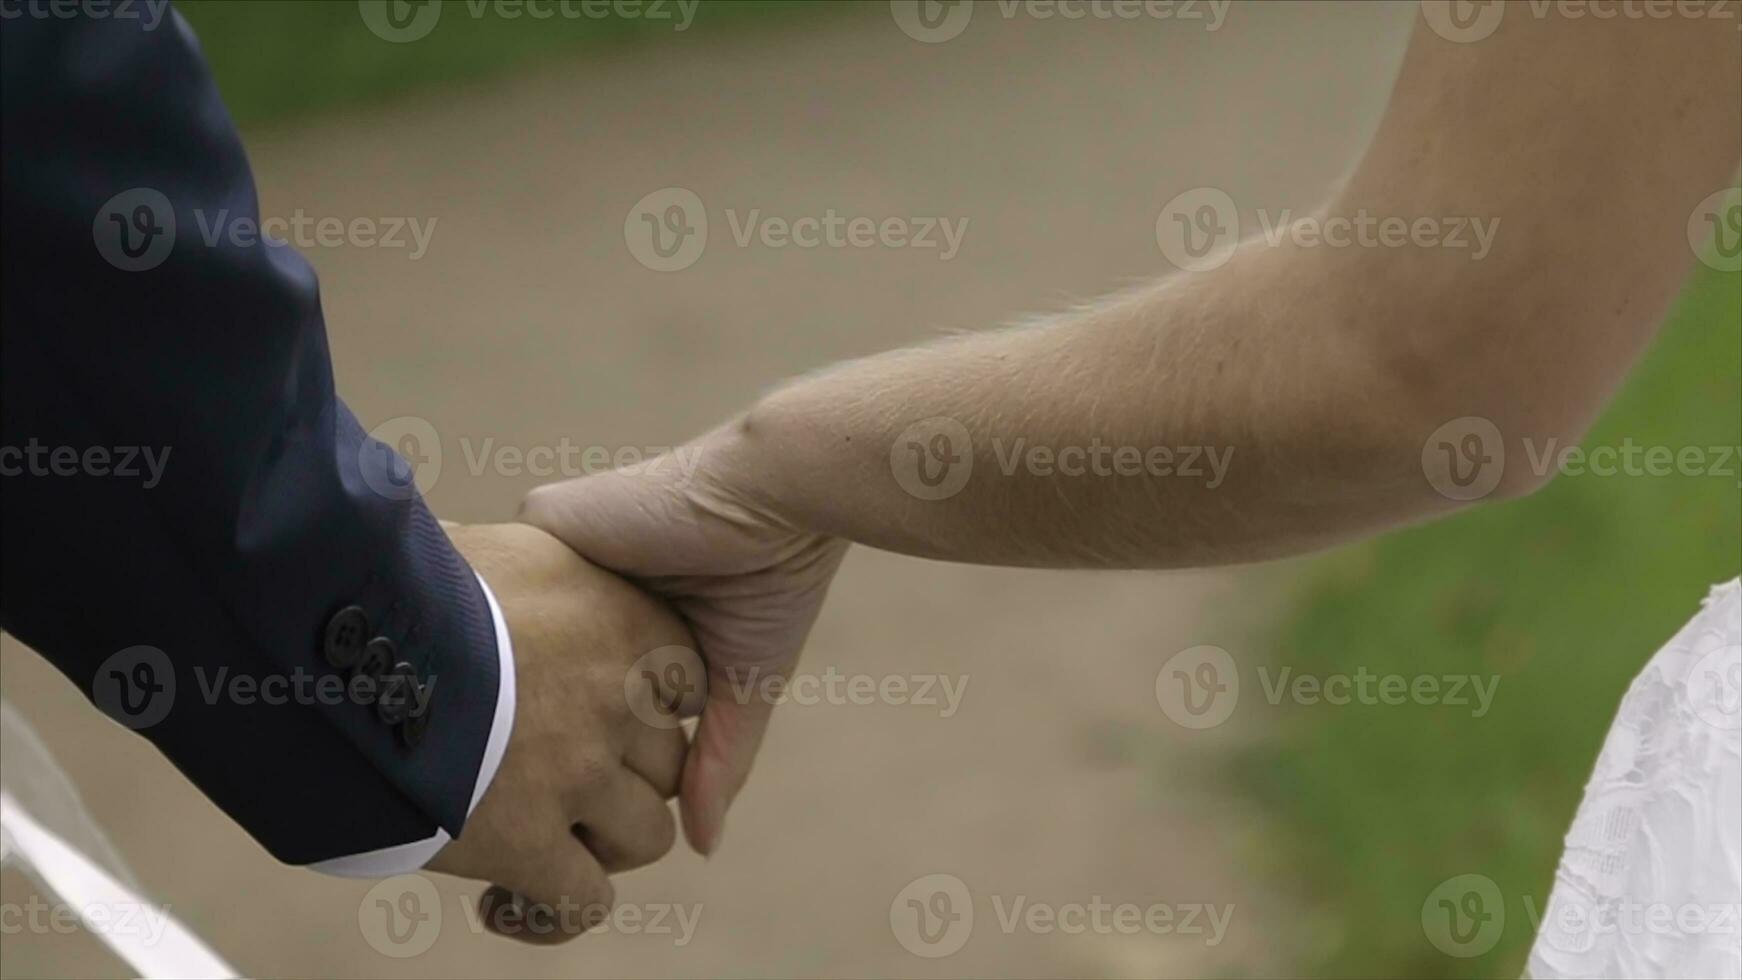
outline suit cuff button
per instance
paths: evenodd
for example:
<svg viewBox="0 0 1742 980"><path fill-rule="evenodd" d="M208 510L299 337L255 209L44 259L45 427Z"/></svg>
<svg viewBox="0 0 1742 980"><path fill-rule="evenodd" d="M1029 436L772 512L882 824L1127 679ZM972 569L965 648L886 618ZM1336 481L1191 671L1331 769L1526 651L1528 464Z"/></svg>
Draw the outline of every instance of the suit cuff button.
<svg viewBox="0 0 1742 980"><path fill-rule="evenodd" d="M409 662L399 661L383 677L376 705L377 714L381 721L390 725L398 725L406 719L414 706L413 699L420 691L415 669Z"/></svg>
<svg viewBox="0 0 1742 980"><path fill-rule="evenodd" d="M323 643L323 654L327 663L336 669L345 670L354 667L362 657L368 637L370 626L367 614L360 606L350 605L339 610L327 623Z"/></svg>
<svg viewBox="0 0 1742 980"><path fill-rule="evenodd" d="M373 704L377 701L384 678L396 658L396 648L392 641L385 637L376 637L367 643L361 657L354 667L352 673L353 680L365 677L370 678L371 682L356 685L359 699L366 704Z"/></svg>

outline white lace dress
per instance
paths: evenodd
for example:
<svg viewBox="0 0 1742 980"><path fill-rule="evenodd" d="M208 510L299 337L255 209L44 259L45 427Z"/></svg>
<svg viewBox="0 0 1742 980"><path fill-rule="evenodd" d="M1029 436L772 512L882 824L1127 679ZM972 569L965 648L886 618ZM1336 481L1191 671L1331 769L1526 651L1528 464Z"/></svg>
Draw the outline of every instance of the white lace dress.
<svg viewBox="0 0 1742 980"><path fill-rule="evenodd" d="M1658 652L1628 690L1603 747L1570 832L1527 968L1531 978L1742 977L1742 660L1742 581L1714 587L1700 614Z"/></svg>

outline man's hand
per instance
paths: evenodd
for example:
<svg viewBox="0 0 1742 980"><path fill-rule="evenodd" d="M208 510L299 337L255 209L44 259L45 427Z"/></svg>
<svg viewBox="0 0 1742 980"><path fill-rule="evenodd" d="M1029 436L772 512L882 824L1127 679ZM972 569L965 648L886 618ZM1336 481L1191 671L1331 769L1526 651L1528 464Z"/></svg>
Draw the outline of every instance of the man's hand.
<svg viewBox="0 0 1742 980"><path fill-rule="evenodd" d="M447 526L453 542L491 589L502 608L513 643L517 694L515 722L501 765L460 836L437 854L429 869L495 883L481 900L483 922L500 933L539 943L566 941L599 921L611 906L614 891L606 875L648 864L668 852L675 839L675 823L666 801L675 796L687 747L682 727L654 724L681 701L680 694L625 681L638 658L664 646L694 646L680 621L656 600L588 562L544 532L522 524Z"/></svg>
<svg viewBox="0 0 1742 980"><path fill-rule="evenodd" d="M633 472L613 471L534 489L523 504L521 518L545 529L588 558L625 575L670 602L694 632L707 673L705 706L683 773L681 795L684 828L691 845L702 854L712 853L721 838L726 810L746 780L768 724L772 704L752 694L768 676L786 677L795 664L848 543L795 530L736 489L746 484L729 476L730 436L723 431L691 448L702 463L694 474L656 461Z"/></svg>

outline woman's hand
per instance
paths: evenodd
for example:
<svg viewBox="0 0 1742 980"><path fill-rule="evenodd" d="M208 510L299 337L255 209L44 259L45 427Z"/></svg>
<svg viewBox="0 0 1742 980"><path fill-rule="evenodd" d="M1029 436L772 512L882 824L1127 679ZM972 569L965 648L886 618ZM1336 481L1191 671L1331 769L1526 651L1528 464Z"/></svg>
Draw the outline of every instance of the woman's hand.
<svg viewBox="0 0 1742 980"><path fill-rule="evenodd" d="M536 488L524 501L520 518L551 533L589 560L626 576L667 601L691 627L707 674L688 683L706 686L706 703L682 773L680 796L685 834L697 852L712 853L720 841L726 810L745 782L765 732L773 705L761 695L765 678L789 676L846 549L846 542L803 532L776 518L733 479L726 429L674 453L637 466Z"/></svg>

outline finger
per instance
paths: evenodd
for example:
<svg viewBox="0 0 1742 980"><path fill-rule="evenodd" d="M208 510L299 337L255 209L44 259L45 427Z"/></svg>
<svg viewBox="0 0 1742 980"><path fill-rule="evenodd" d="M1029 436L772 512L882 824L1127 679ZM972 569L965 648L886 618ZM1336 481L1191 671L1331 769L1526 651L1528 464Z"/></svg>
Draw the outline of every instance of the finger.
<svg viewBox="0 0 1742 980"><path fill-rule="evenodd" d="M682 727L656 728L648 726L632 737L623 759L625 767L648 784L662 799L669 800L678 794L685 759L689 746L689 740Z"/></svg>
<svg viewBox="0 0 1742 980"><path fill-rule="evenodd" d="M600 864L589 851L567 835L554 835L550 845L539 850L508 879L486 890L479 900L480 921L494 934L536 945L553 945L571 940L601 922L608 915L614 901L614 889Z"/></svg>
<svg viewBox="0 0 1742 980"><path fill-rule="evenodd" d="M616 769L612 775L596 783L574 810L574 833L606 871L614 873L641 867L656 861L670 850L676 838L676 822L665 801L649 782L626 769Z"/></svg>
<svg viewBox="0 0 1742 980"><path fill-rule="evenodd" d="M687 757L680 787L681 808L685 835L693 848L704 855L712 854L721 840L726 812L747 779L765 733L773 707L765 698L738 699L732 696L728 682L722 679L710 682L709 695Z"/></svg>

